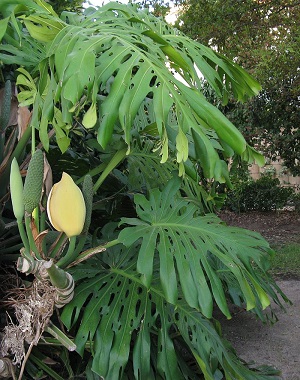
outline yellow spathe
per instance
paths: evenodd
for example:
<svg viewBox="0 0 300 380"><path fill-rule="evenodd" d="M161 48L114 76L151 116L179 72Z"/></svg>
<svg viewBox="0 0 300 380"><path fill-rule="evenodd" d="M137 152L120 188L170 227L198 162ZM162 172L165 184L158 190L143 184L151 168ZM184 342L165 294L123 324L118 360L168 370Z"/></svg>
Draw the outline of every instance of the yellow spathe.
<svg viewBox="0 0 300 380"><path fill-rule="evenodd" d="M69 237L79 235L82 231L84 225L86 212L86 208L82 192L67 173L63 172L61 181L53 185L48 198L47 205L47 212L51 223L57 231L62 231Z"/></svg>

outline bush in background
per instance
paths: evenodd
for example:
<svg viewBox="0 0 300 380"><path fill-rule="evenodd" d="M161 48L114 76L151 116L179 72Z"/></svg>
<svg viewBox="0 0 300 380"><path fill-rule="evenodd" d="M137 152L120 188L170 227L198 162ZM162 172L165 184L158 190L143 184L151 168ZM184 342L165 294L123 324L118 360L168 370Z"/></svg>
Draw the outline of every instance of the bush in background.
<svg viewBox="0 0 300 380"><path fill-rule="evenodd" d="M278 178L272 178L271 175L265 175L257 180L247 178L236 181L233 180L233 189L229 191L225 204L226 207L235 212L260 211L273 211L281 208L285 206L289 200L292 200L294 196L294 190L291 188L281 186Z"/></svg>

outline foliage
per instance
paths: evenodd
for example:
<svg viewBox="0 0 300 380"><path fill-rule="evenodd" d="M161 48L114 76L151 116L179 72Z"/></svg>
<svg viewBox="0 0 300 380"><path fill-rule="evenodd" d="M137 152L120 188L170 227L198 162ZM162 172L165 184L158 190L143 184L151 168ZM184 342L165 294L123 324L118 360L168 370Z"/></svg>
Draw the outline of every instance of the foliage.
<svg viewBox="0 0 300 380"><path fill-rule="evenodd" d="M300 212L300 193L298 192L294 194L292 200L293 203L295 207L295 211L298 212Z"/></svg>
<svg viewBox="0 0 300 380"><path fill-rule="evenodd" d="M297 81L286 79L284 81L275 83L270 81L267 88L263 89L258 96L243 104L235 102L232 98L225 107L211 94L212 101L216 103L218 107L238 128L243 134L247 142L263 153L268 158L272 160L277 160L280 156L285 165L295 177L300 174L300 166L298 158L300 154L300 132L297 126L299 115L299 104L297 92Z"/></svg>
<svg viewBox="0 0 300 380"><path fill-rule="evenodd" d="M299 72L299 43L300 7L299 3L291 1L271 1L259 3L250 0L239 2L225 1L199 1L190 0L182 2L178 26L191 37L203 43L208 44L218 51L233 59L252 73L262 84L263 90L258 96L242 105L231 99L225 108L220 108L244 135L248 143L253 145L267 156L271 158L281 157L294 175L298 175L300 171L298 159L300 153L298 120L300 111L298 98L300 81Z"/></svg>
<svg viewBox="0 0 300 380"><path fill-rule="evenodd" d="M162 0L154 0L156 1L150 0L140 0L142 1L136 0L131 0L130 2L138 5L139 8L144 9L148 9L151 13L157 17L166 17L166 16L169 12L173 4L173 3Z"/></svg>
<svg viewBox="0 0 300 380"><path fill-rule="evenodd" d="M212 289L206 287L203 270L200 263L190 272L189 266L195 264L202 257L204 269L211 279L216 268L230 267L229 259L220 252L208 252L203 244L203 255L191 246L193 242L188 242L189 235L198 240L204 234L214 240L216 235L212 228L219 230L220 225L215 223L213 216L202 221L202 225L196 227L199 220L190 218L192 205L179 199L174 211L169 216L170 200L167 189L162 193L155 191L151 193L149 203L143 196L139 196L140 214L146 219L122 220L137 226L125 228L118 237L129 248L112 249L87 265L74 269L74 276L79 284L73 301L65 308L62 316L63 320L69 328L78 321L84 303L89 299L81 319L76 339L77 349L83 353L85 343L94 339L96 352L92 370L113 379L128 366L130 344L134 345L133 354L133 367L136 378L180 378L193 375L185 367L180 354L186 344L192 348L192 352L199 352L198 364L208 379L219 374L217 362L221 361L228 370L228 375L237 371L246 379L253 379L254 374L241 369L229 352L224 357L225 343L212 331L207 319L192 306L198 304L205 313L211 314L211 296L218 300L220 307L227 309L221 281L227 282L226 276L215 276ZM233 281L228 284L230 294L239 303L243 298L243 292L252 292L244 278L238 275L242 265L235 256L237 266L233 265L231 269L241 283ZM175 271L164 271L175 259L182 284L178 296L176 281L175 287L167 285L169 281L175 281ZM257 245L258 235L246 233L247 250L251 244ZM190 244L192 259L185 258L181 246ZM161 197L162 209L152 210L151 205L160 205L152 198ZM156 247L154 236L149 242L148 234L153 236L159 232L161 243ZM186 213L178 220L177 216L181 207L187 207ZM232 238L241 233L241 229L232 229ZM204 281L201 287L197 280L197 272ZM233 252L242 252L233 242L232 247ZM206 363L212 360L216 362L211 369ZM263 296L253 277L256 290ZM145 222L150 216L153 221L150 225ZM247 257L245 256L245 264L251 271ZM143 243L137 241L143 233ZM207 300L202 292L206 288ZM263 259L257 255L258 263ZM264 287L269 286L267 278ZM139 326L139 335L135 333ZM138 272L144 273L141 278ZM173 247L169 239L173 239ZM210 248L215 247L215 241ZM150 210L144 209L146 205ZM96 291L96 295L90 298Z"/></svg>
<svg viewBox="0 0 300 380"><path fill-rule="evenodd" d="M279 209L286 205L288 200L292 200L294 192L292 188L286 187L282 187L278 178L273 178L269 175L264 175L257 180L250 179L246 181L242 181L235 184L233 189L228 192L227 198L225 205L232 210L236 212L244 212L256 210L259 211L270 211Z"/></svg>
<svg viewBox="0 0 300 380"><path fill-rule="evenodd" d="M47 151L49 146L48 135L48 126L50 122L56 131L57 141L62 151L66 150L70 142L68 134L72 124L72 117L82 121L83 126L87 128L95 127L98 131L97 140L105 149L115 131L124 136L125 143L130 145L132 138L132 122L139 129L138 122L146 107L149 116L144 127L154 125L152 131L156 136L163 163L167 160L170 147L169 140L173 143L181 169L191 149L186 133L191 129L195 147L206 153L201 155L201 164L206 176L210 178L214 175L219 181L224 181L225 171L224 164L216 154L210 136L219 141L221 150L227 147L241 154L246 150L246 144L242 136L220 112L209 104L197 89L200 85L199 78L188 52L192 52L196 65L207 77L211 85L219 95L226 97L230 88L240 101L258 92L259 86L249 75L240 72L240 68L201 45L195 43L163 24L148 26L153 16L145 13L145 21L136 22L137 13L134 9L119 5L120 11L111 24L106 22L111 7L110 3L100 12L87 11L86 16L64 15L65 21L53 21L53 27L50 33L42 18L38 29L29 16L23 18L28 30L33 37L28 36L24 42L24 47L18 46L19 53L14 51L17 57L27 52L28 42L33 40L38 30L38 37L48 41L56 36L46 51L43 43L38 50L44 53L38 58L43 62L35 75L39 77L39 91L44 91L44 97L39 96L33 78L23 70L17 82L24 90L19 97L23 104L33 104L32 124L39 130L40 138ZM4 53L10 48L5 43L2 48L3 52L0 56L5 63L9 63L16 58ZM190 88L174 77L166 67L166 59L170 66L179 76L186 80ZM50 75L44 70L45 61L54 59ZM95 24L95 16L99 23L105 25L101 30L101 34L94 34ZM117 30L130 29L130 34L125 35ZM226 89L223 84L223 74L226 79ZM235 77L239 78L240 85L236 85ZM153 47L152 51L148 49L149 44ZM185 107L190 108L187 114ZM54 18L53 12L49 17ZM166 102L161 103L162 97ZM55 105L59 101L59 108ZM28 62L29 69L32 63Z"/></svg>
<svg viewBox="0 0 300 380"><path fill-rule="evenodd" d="M82 0L49 0L48 3L49 4L50 4L56 13L60 15L63 11L65 11L78 12L82 10L82 4L86 1Z"/></svg>
<svg viewBox="0 0 300 380"><path fill-rule="evenodd" d="M53 317L44 331L54 335L54 339L45 334L45 344L32 351L26 366L26 378L42 377L46 373L56 379L63 378L46 364L48 357L57 353L67 359L62 373L70 377L80 375L90 379L172 379L277 379L273 371L251 370L239 360L233 349L223 337L213 313L214 304L230 319L229 301L252 312L265 322L270 316L264 311L272 299L281 306L281 298L288 301L268 273L273 252L266 241L257 233L226 226L212 213L214 195L201 188L200 179L230 184L226 160L236 154L250 162L256 160L262 163L262 156L247 144L239 131L203 94L199 70L224 103L231 95L242 101L256 94L260 88L257 82L236 64L173 29L146 11L140 11L136 6L111 3L99 9L89 8L82 14L63 12L59 18L49 5L40 0L5 0L0 6L2 15L0 57L5 70L7 66L17 68L15 72L19 102L32 110L32 152L41 144L52 167L54 178L60 177L63 170L69 173L82 189L88 215L81 235L69 238L52 230L45 210L46 186L39 207L23 216L25 227L20 219L18 225L23 243L17 269L38 278L47 272L56 292L73 291L66 283L66 279L75 281L74 299ZM62 321L66 327L82 360L72 354L68 356L61 346L70 340L58 327ZM54 343L60 347L53 354L49 353L49 345Z"/></svg>
<svg viewBox="0 0 300 380"><path fill-rule="evenodd" d="M270 75L278 77L278 73L283 78L283 72L296 73L299 54L297 50L297 38L299 30L299 3L292 1L272 1L257 3L250 0L239 2L213 0L205 1L188 0L181 2L181 12L178 22L182 30L193 38L216 49L232 59L236 59L238 63L250 70L264 83Z"/></svg>
<svg viewBox="0 0 300 380"><path fill-rule="evenodd" d="M1 184L0 195L1 198L6 196L9 178L10 164L15 156L19 161L24 155L24 150L31 135L31 127L27 128L29 122L30 114L29 110L23 107L18 108L18 103L14 93L15 87L11 81L6 79L4 85L0 90L0 171ZM16 148L16 142L18 142L18 146Z"/></svg>
<svg viewBox="0 0 300 380"><path fill-rule="evenodd" d="M299 101L297 93L297 86L299 86L299 76L298 79L286 79L279 83L275 83L271 81L268 87L260 93L256 99L249 102L244 111L248 115L247 123L243 125L243 129L247 129L245 136L248 142L252 141L258 149L271 159L275 160L279 157L283 159L285 166L287 166L293 175L300 175L300 166L299 162L300 148L300 131L297 125L300 114ZM251 139L247 138L251 134ZM234 122L234 118L230 119Z"/></svg>
<svg viewBox="0 0 300 380"><path fill-rule="evenodd" d="M8 187L10 175L10 169L13 158L16 158L22 165L26 163L27 155L26 147L31 136L31 127L29 126L30 112L26 107L18 107L18 103L15 94L15 87L11 80L5 78L5 82L0 90L0 184L0 197L1 201L0 212L0 244L1 258L4 259L6 255L15 251L21 248L21 241L18 232L17 226L12 214L11 207L5 207L9 197L9 191Z"/></svg>

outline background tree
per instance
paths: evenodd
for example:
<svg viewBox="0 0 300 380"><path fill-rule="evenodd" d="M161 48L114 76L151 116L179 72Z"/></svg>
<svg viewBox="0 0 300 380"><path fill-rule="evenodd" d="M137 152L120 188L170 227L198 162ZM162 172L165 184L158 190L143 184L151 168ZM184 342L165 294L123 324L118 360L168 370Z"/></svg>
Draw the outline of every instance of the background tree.
<svg viewBox="0 0 300 380"><path fill-rule="evenodd" d="M55 11L56 13L60 14L64 11L73 11L77 12L81 10L82 10L82 4L83 4L85 0L48 0L47 3L50 4Z"/></svg>
<svg viewBox="0 0 300 380"><path fill-rule="evenodd" d="M171 7L173 4L173 2L171 2L163 0L140 0L142 1L136 0L130 0L129 2L137 5L139 8L144 9L148 9L153 14L157 17L165 17L168 13L170 11Z"/></svg>
<svg viewBox="0 0 300 380"><path fill-rule="evenodd" d="M177 24L179 28L194 39L210 46L215 50L224 54L251 72L262 85L263 89L259 96L243 105L234 102L223 109L227 116L244 132L248 141L255 141L256 145L267 156L274 158L280 155L284 160L286 165L295 175L300 173L299 162L296 158L300 155L299 132L299 105L300 73L299 69L300 55L299 51L300 17L300 3L295 1L271 1L257 2L252 0L242 1L203 1L190 0L181 2L181 12Z"/></svg>

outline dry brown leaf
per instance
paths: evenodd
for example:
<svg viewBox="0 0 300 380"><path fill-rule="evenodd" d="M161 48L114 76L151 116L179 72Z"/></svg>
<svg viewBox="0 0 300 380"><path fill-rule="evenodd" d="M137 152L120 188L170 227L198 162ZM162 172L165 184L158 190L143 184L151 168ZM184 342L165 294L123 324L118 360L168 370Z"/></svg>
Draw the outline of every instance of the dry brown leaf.
<svg viewBox="0 0 300 380"><path fill-rule="evenodd" d="M44 191L47 196L48 196L52 187L53 183L52 170L50 165L44 154Z"/></svg>
<svg viewBox="0 0 300 380"><path fill-rule="evenodd" d="M18 126L18 140L20 140L26 130L27 129L30 122L32 113L31 113L27 107L19 107L18 110L17 122Z"/></svg>

